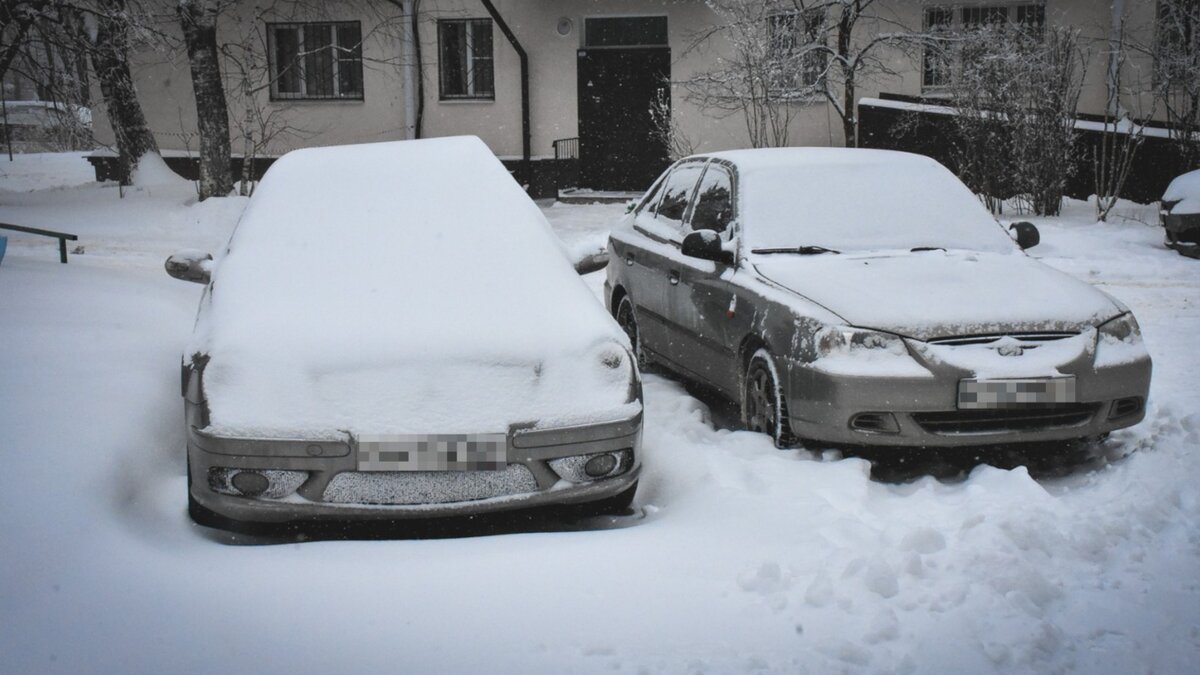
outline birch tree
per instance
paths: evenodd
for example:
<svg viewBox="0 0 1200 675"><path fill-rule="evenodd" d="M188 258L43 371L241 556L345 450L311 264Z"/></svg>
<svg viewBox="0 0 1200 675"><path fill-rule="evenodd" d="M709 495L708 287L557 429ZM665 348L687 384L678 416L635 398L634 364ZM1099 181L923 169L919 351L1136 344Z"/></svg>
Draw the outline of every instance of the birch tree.
<svg viewBox="0 0 1200 675"><path fill-rule="evenodd" d="M187 52L195 101L199 134L199 196L201 200L211 197L228 195L233 189L229 116L219 58L217 35L217 20L222 7L220 0L179 0L177 10Z"/></svg>

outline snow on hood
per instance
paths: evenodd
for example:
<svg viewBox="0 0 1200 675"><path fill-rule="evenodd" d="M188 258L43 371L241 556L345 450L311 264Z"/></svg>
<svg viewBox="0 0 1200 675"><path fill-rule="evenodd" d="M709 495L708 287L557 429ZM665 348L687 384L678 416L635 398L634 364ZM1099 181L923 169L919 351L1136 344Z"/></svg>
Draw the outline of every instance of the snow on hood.
<svg viewBox="0 0 1200 675"><path fill-rule="evenodd" d="M887 254L797 256L788 254L755 256L752 264L765 277L827 308L854 326L882 330L920 339L946 336L1038 330L1075 330L1107 320L1122 311L1105 294L1085 283L1019 253L1006 254L960 251L910 252Z"/></svg>
<svg viewBox="0 0 1200 675"><path fill-rule="evenodd" d="M576 274L540 211L478 138L462 137L298 150L274 163L255 193L214 272L208 305L203 307L188 354L209 355L203 378L214 433L245 436L306 436L340 430L367 433L468 433L505 431L513 422L594 417L598 408L617 409L627 402L631 369L625 356L626 338Z"/></svg>
<svg viewBox="0 0 1200 675"><path fill-rule="evenodd" d="M1177 202L1171 209L1172 215L1200 213L1200 170L1194 170L1183 174L1172 180L1162 197L1162 202Z"/></svg>

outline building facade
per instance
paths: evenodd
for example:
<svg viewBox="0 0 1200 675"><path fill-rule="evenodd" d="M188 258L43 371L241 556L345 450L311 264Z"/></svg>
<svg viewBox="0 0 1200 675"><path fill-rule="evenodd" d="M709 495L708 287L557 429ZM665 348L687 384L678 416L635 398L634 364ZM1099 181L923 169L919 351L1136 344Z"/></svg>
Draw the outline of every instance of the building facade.
<svg viewBox="0 0 1200 675"><path fill-rule="evenodd" d="M577 155L579 187L615 190L643 189L675 150L649 111L669 107L674 133L684 147L699 153L750 145L746 114L700 104L689 85L737 58L736 48L720 26L726 19L704 0L397 0L350 0L330 3L276 2L267 7L242 3L222 16L217 35L224 46L234 153L270 157L300 147L465 134L478 135L504 160L537 164ZM886 34L922 36L996 20L1077 27L1087 58L1080 112L1103 113L1107 106L1111 46L1118 27L1148 44L1153 40L1156 0L878 0L853 33L856 48ZM168 153L196 150L196 113L185 52L158 48L137 53L135 74L140 99L160 145ZM945 93L947 71L933 62L917 40L873 47L876 64L857 81L856 99L892 94L933 98ZM787 145L844 145L843 123L833 104L817 95L788 102ZM1150 78L1150 56L1137 51L1122 61L1130 82ZM101 143L113 140L107 118L97 109L95 129Z"/></svg>

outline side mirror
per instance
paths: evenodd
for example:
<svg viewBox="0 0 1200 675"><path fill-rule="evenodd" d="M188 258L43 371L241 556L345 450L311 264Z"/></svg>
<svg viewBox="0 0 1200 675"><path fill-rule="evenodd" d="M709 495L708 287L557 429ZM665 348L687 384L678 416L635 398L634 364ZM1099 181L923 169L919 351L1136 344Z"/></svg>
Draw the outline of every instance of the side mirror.
<svg viewBox="0 0 1200 675"><path fill-rule="evenodd" d="M605 268L609 261L609 254L607 250L602 250L587 256L575 262L574 267L576 271L579 275L583 275L598 271Z"/></svg>
<svg viewBox="0 0 1200 675"><path fill-rule="evenodd" d="M1022 221L1014 223L1009 226L1009 230L1015 234L1015 239L1021 249L1025 250L1037 246L1040 242L1040 234L1036 226L1029 222Z"/></svg>
<svg viewBox="0 0 1200 675"><path fill-rule="evenodd" d="M176 252L166 259L164 266L168 274L174 278L197 283L209 284L213 259L211 254L193 249L185 249Z"/></svg>
<svg viewBox="0 0 1200 675"><path fill-rule="evenodd" d="M733 264L732 255L723 249L720 236L717 232L710 230L700 230L689 233L683 240L681 250L684 255L701 259L728 264Z"/></svg>

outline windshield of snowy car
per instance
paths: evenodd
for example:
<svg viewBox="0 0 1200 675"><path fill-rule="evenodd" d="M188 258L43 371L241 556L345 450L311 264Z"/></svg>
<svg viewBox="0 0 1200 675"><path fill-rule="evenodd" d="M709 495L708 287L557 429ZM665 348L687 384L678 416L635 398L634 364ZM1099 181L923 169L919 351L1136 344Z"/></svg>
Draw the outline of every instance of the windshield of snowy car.
<svg viewBox="0 0 1200 675"><path fill-rule="evenodd" d="M785 157L740 167L742 193L741 206L744 237L751 250L778 252L792 250L798 253L897 250L962 249L1012 253L1015 244L970 191L951 172L930 159L906 155L861 151L865 157L853 157L858 153L842 151L837 155L812 162L811 152L802 162L787 162Z"/></svg>

